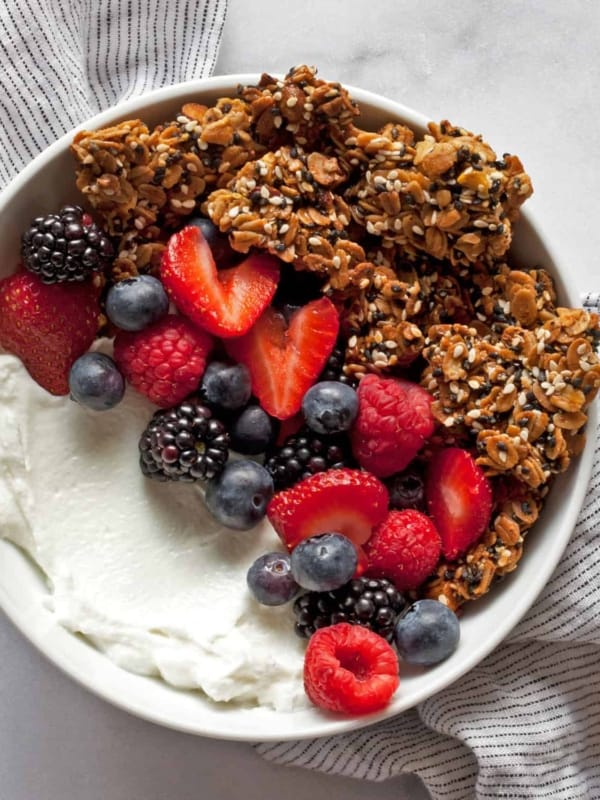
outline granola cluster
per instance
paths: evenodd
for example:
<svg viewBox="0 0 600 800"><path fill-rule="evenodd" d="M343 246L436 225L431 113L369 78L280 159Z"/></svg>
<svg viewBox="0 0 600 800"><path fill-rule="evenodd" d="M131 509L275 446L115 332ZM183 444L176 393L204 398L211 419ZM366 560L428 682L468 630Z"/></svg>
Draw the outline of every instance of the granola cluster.
<svg viewBox="0 0 600 800"><path fill-rule="evenodd" d="M154 269L158 265L167 235L181 225L182 219L196 211L199 203L212 188L228 184L241 166L265 149L252 138L250 113L246 104L238 99L221 98L211 108L193 102L185 104L175 120L150 129L140 120L129 120L99 131L81 131L75 136L71 149L77 163L77 186L102 221L107 231L118 240L117 254L112 275L116 280Z"/></svg>
<svg viewBox="0 0 600 800"><path fill-rule="evenodd" d="M408 368L434 396L433 413L439 424L433 442L467 447L493 483L495 503L491 523L482 540L455 562L443 562L422 591L454 608L486 593L493 579L516 568L527 531L535 523L553 479L583 447L587 409L600 387L598 315L558 306L553 281L543 269L517 269L506 262L520 206L532 193L531 182L516 155L497 155L481 137L445 121L430 124L424 136L393 120L374 132L359 128L359 109L342 85L318 79L314 68L301 65L280 79L264 74L256 86L239 86L235 98L220 98L212 107L188 102L174 120L151 129L137 119L102 130L79 132L71 148L77 163L77 185L119 245L112 280L156 269L167 237L193 212L208 215L240 253L255 247L269 251L295 270L307 270L321 277L323 291L337 306L346 343L345 371L359 378L368 372L403 375Z"/></svg>

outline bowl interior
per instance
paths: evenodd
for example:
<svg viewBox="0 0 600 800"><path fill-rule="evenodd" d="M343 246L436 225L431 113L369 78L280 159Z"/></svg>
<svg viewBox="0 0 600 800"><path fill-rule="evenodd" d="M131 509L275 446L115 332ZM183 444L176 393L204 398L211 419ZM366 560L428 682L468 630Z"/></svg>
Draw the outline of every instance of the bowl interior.
<svg viewBox="0 0 600 800"><path fill-rule="evenodd" d="M402 676L400 689L390 707L380 715L359 719L342 719L310 709L285 714L266 709L219 706L210 702L199 692L179 691L158 680L138 676L120 669L86 641L67 632L57 624L45 605L47 590L43 575L19 549L0 539L0 605L24 634L51 660L79 682L116 705L145 718L170 727L207 736L254 741L319 736L349 730L401 712L437 692L474 666L502 640L531 604L549 578L566 545L584 497L592 465L593 446L590 440L583 454L575 461L568 473L558 478L536 528L528 535L526 551L518 569L484 599L468 607L461 621L461 642L455 654L444 663L424 673L413 672ZM0 276L12 273L18 259L20 233L32 217L55 209L63 202L81 200L74 184L74 165L68 150L73 131L55 143L29 165L0 196ZM215 78L169 87L121 105L84 123L81 128L99 128L120 120L140 117L150 125L173 118L183 102L192 100L207 103L234 93L237 84L256 82L257 75L238 75ZM528 212L524 213L518 225L511 257L516 264L527 267L542 265L555 277L561 303L576 306L581 302L569 285L567 271L557 263ZM398 104L362 90L351 88L362 114L361 125L370 126L393 120L404 122L420 132L424 130L426 118ZM592 432L596 429L596 411L592 409L588 430Z"/></svg>

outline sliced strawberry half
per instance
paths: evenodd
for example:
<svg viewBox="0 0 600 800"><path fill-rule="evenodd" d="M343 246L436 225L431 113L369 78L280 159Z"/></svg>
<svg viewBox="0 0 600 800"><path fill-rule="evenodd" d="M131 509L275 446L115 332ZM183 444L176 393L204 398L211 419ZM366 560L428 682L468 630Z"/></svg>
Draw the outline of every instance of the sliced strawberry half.
<svg viewBox="0 0 600 800"><path fill-rule="evenodd" d="M338 314L332 302L325 297L309 303L293 313L288 323L282 313L271 307L267 308L260 318L245 336L227 341L225 346L233 359L248 366L252 379L252 389L265 411L278 419L288 419L300 410L303 396L317 379L335 345L339 328Z"/></svg>
<svg viewBox="0 0 600 800"><path fill-rule="evenodd" d="M452 560L465 553L467 549L479 539L489 525L493 501L491 485L468 451L458 448L447 448L435 452L429 461L426 482L426 499L429 513L433 519L442 540L442 552L447 559Z"/></svg>
<svg viewBox="0 0 600 800"><path fill-rule="evenodd" d="M277 493L271 500L267 510L267 516L284 544L291 550L302 540L324 532L337 532L346 536L359 546L365 543L371 535L374 527L384 519L388 510L388 493L386 487L374 476L364 471L348 469L335 469L313 475L301 481L291 488Z"/></svg>
<svg viewBox="0 0 600 800"><path fill-rule="evenodd" d="M274 256L264 253L253 253L239 265L218 271L209 245L199 229L193 226L187 226L170 237L161 262L161 278L167 292L181 313L208 332L224 338L239 336L247 332L270 302L276 290L279 277L279 262Z"/></svg>

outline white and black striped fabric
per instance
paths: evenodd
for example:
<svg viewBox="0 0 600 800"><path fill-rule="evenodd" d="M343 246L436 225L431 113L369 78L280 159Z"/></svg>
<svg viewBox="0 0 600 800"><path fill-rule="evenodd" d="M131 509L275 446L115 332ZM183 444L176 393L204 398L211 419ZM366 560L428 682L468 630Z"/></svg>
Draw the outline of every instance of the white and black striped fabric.
<svg viewBox="0 0 600 800"><path fill-rule="evenodd" d="M0 0L0 127L2 134L2 149L0 153L0 187L4 186L26 163L62 134L101 110L107 109L120 101L161 86L211 75L215 65L227 8L227 0Z"/></svg>
<svg viewBox="0 0 600 800"><path fill-rule="evenodd" d="M468 674L415 709L377 725L333 738L259 745L258 750L268 760L377 781L408 772L420 776L434 800L466 800L550 798L554 800L596 800L600 799L600 558L600 524L600 429L596 441L594 473L572 538L555 574L530 612L501 646ZM583 306L600 312L600 291L584 296Z"/></svg>
<svg viewBox="0 0 600 800"><path fill-rule="evenodd" d="M534 607L505 643L461 680L415 709L379 725L329 739L258 745L259 752L268 760L371 780L381 780L403 773L419 774L435 800L469 800L473 798L557 798L561 800L600 799L600 628L596 609L600 607L600 552L589 544L597 539L600 522L600 447L596 452L596 471L572 539L555 575ZM94 113L121 100L167 84L210 75L215 65L226 13L227 0L2 0L0 7L0 124L3 146L0 152L0 188L44 147ZM583 299L591 309L600 306L600 292Z"/></svg>

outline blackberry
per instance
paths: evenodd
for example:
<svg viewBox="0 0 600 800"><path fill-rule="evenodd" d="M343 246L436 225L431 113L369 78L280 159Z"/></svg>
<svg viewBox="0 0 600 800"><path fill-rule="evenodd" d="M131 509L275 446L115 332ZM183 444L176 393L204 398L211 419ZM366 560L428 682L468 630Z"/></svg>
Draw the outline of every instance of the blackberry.
<svg viewBox="0 0 600 800"><path fill-rule="evenodd" d="M343 370L345 362L345 345L338 343L331 353L317 381L338 381L346 384L355 389L358 385L358 380L351 375L347 375Z"/></svg>
<svg viewBox="0 0 600 800"><path fill-rule="evenodd" d="M343 622L361 625L377 633L390 642L392 640L396 620L408 602L388 579L374 579L366 577L361 577L350 581L334 591L324 592L309 592L298 597L294 603L293 609L296 617L295 630L300 637L310 638L316 629Z"/></svg>
<svg viewBox="0 0 600 800"><path fill-rule="evenodd" d="M349 439L344 434L334 435L319 435L305 426L296 433L286 439L281 447L271 450L267 455L264 466L272 475L276 491L288 488L304 478L316 473L330 469L354 466Z"/></svg>
<svg viewBox="0 0 600 800"><path fill-rule="evenodd" d="M229 455L229 435L223 423L214 417L210 409L200 403L194 398L190 398L177 406L167 410L156 411L142 435L139 444L141 469L144 475L159 481L175 480L189 482L197 480L209 480L222 472Z"/></svg>
<svg viewBox="0 0 600 800"><path fill-rule="evenodd" d="M59 213L53 213L35 218L22 237L21 255L25 266L47 284L70 281L82 281L87 279L92 271L102 270L110 266L115 253L110 239L79 206L64 206Z"/></svg>

